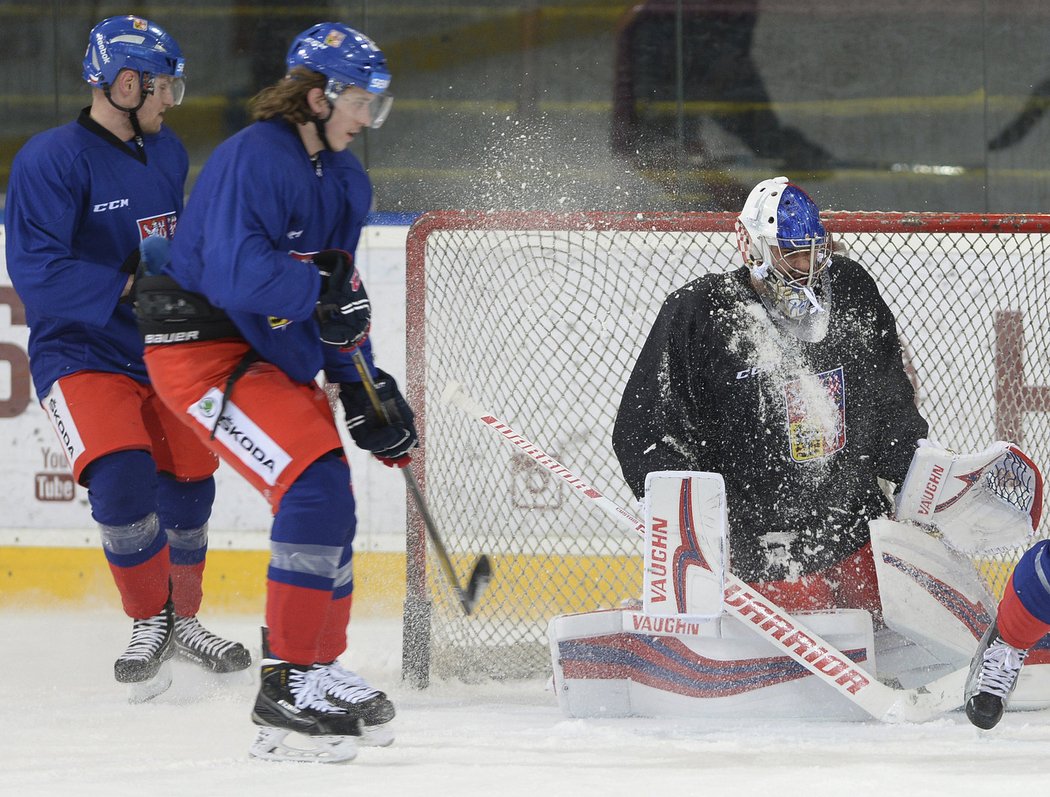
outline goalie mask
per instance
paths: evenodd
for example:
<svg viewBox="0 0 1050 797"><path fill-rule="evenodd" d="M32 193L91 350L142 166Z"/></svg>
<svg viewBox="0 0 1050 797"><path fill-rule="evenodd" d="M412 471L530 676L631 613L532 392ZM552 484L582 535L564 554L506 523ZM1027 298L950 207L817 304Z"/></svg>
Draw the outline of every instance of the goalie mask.
<svg viewBox="0 0 1050 797"><path fill-rule="evenodd" d="M92 29L83 62L83 78L90 86L103 89L109 97L109 89L121 71L128 68L139 75L142 92L141 100L136 108L120 108L132 113L140 108L148 95L154 93L157 76L170 76L174 105L180 105L184 95L184 73L185 61L177 42L160 27L146 19L134 16L122 16L105 19Z"/></svg>
<svg viewBox="0 0 1050 797"><path fill-rule="evenodd" d="M295 38L285 59L289 72L298 65L328 78L324 92L329 103L335 103L341 94L351 87L358 87L373 95L369 108L370 128L379 128L389 113L394 98L385 91L392 80L384 54L367 36L341 23L330 22L315 25Z"/></svg>
<svg viewBox="0 0 1050 797"><path fill-rule="evenodd" d="M821 277L831 260L832 239L820 220L818 208L809 196L799 187L788 182L787 177L778 177L761 182L753 188L736 223L738 245L745 262L754 277L767 287L772 306L789 321L800 321L812 314L823 312L825 308L819 298Z"/></svg>

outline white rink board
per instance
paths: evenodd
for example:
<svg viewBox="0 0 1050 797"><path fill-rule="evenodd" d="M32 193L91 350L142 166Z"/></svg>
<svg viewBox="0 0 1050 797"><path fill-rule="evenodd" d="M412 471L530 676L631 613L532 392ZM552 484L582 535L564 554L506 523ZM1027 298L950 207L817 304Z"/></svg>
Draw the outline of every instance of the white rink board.
<svg viewBox="0 0 1050 797"><path fill-rule="evenodd" d="M24 362L29 330L24 324L13 324L9 305L0 305L0 402L12 412L28 399L23 409L11 417L0 417L0 485L4 498L4 510L0 519L0 545L97 545L97 536L90 515L86 489L72 484L71 469L58 444L57 438L33 392L22 380L14 380L12 360ZM365 228L356 254L373 306L373 337L378 365L405 384L405 242L408 226L376 226ZM383 466L350 445L355 497L358 503L357 550L399 551L404 549L406 509L404 483L398 472ZM222 464L217 475L217 496L210 523L212 547L266 549L271 518L268 504L234 472ZM6 265L5 229L0 224L0 292L10 286Z"/></svg>

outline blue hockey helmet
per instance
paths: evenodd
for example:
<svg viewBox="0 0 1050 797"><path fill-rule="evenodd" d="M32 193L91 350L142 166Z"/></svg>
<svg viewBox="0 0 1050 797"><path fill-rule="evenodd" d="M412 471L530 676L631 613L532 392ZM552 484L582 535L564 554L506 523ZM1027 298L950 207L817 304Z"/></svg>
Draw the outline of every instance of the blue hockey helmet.
<svg viewBox="0 0 1050 797"><path fill-rule="evenodd" d="M324 95L333 103L350 86L358 87L376 96L370 108L371 120L370 127L377 128L382 124L389 112L393 99L386 91L390 84L391 77L384 54L370 38L342 23L326 22L313 26L296 37L287 53L286 62L289 71L299 66L324 75L327 79Z"/></svg>
<svg viewBox="0 0 1050 797"><path fill-rule="evenodd" d="M784 188L777 210L778 219L777 232L777 243L782 250L795 250L823 244L829 239L826 230L819 216L819 209L805 191L797 186L790 184Z"/></svg>
<svg viewBox="0 0 1050 797"><path fill-rule="evenodd" d="M788 181L785 176L759 182L751 192L738 219L738 233L742 252L747 266L764 271L775 270L787 282L802 281L809 285L829 263L832 251L831 238L821 220L817 206L804 190ZM802 268L799 264L803 261L796 256L801 250L810 254Z"/></svg>
<svg viewBox="0 0 1050 797"><path fill-rule="evenodd" d="M174 78L172 89L177 106L184 96L184 74L185 62L181 50L175 40L159 26L143 18L130 15L108 18L100 22L92 29L83 63L83 78L91 86L106 89L112 84L122 69L131 69L139 74L146 93L153 91L152 78L156 76L170 76Z"/></svg>
<svg viewBox="0 0 1050 797"><path fill-rule="evenodd" d="M737 221L738 244L746 265L750 268L755 277L768 283L778 303L788 317L796 317L822 309L813 291L817 279L830 263L833 249L832 238L821 221L818 207L804 190L788 181L785 176L761 181L752 190Z"/></svg>

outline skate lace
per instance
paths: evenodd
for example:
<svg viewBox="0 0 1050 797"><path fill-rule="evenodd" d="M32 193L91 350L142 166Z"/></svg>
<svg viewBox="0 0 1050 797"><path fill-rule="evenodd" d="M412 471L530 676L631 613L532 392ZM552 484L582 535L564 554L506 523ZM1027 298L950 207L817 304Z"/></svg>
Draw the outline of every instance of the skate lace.
<svg viewBox="0 0 1050 797"><path fill-rule="evenodd" d="M321 672L315 667L306 670L292 669L289 675L288 688L294 697L296 708L307 708L331 714L341 714L346 712L328 702L325 696L325 691L321 683Z"/></svg>
<svg viewBox="0 0 1050 797"><path fill-rule="evenodd" d="M990 693L1005 699L1013 689L1027 651L1021 651L1013 647L998 637L984 652L980 680L980 690Z"/></svg>
<svg viewBox="0 0 1050 797"><path fill-rule="evenodd" d="M333 696L351 703L358 703L367 700L381 693L372 687L359 675L342 667L337 661L329 664L317 664L314 671L318 672L323 691Z"/></svg>
<svg viewBox="0 0 1050 797"><path fill-rule="evenodd" d="M140 659L147 660L154 656L163 644L168 630L167 615L163 612L150 618L135 620L133 624L132 636L127 648L120 658L125 660L132 659Z"/></svg>
<svg viewBox="0 0 1050 797"><path fill-rule="evenodd" d="M237 645L238 643L217 636L202 626L196 617L177 617L175 621L175 632L181 644L216 658Z"/></svg>

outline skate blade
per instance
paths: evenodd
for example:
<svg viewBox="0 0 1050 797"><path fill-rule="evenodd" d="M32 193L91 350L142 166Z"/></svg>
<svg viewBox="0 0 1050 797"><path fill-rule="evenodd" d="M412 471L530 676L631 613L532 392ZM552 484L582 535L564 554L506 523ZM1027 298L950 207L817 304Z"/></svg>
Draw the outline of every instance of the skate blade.
<svg viewBox="0 0 1050 797"><path fill-rule="evenodd" d="M394 734L392 729L387 725L369 726L361 724L361 735L358 740L361 745L371 747L386 747L391 745L394 741Z"/></svg>
<svg viewBox="0 0 1050 797"><path fill-rule="evenodd" d="M249 755L254 758L269 761L284 761L314 763L346 763L356 758L358 751L356 737L340 736L306 736L279 728L263 727L258 729L256 737L249 749Z"/></svg>
<svg viewBox="0 0 1050 797"><path fill-rule="evenodd" d="M155 676L145 681L128 683L128 703L137 704L147 702L168 690L172 683L171 664L167 661L163 661Z"/></svg>

